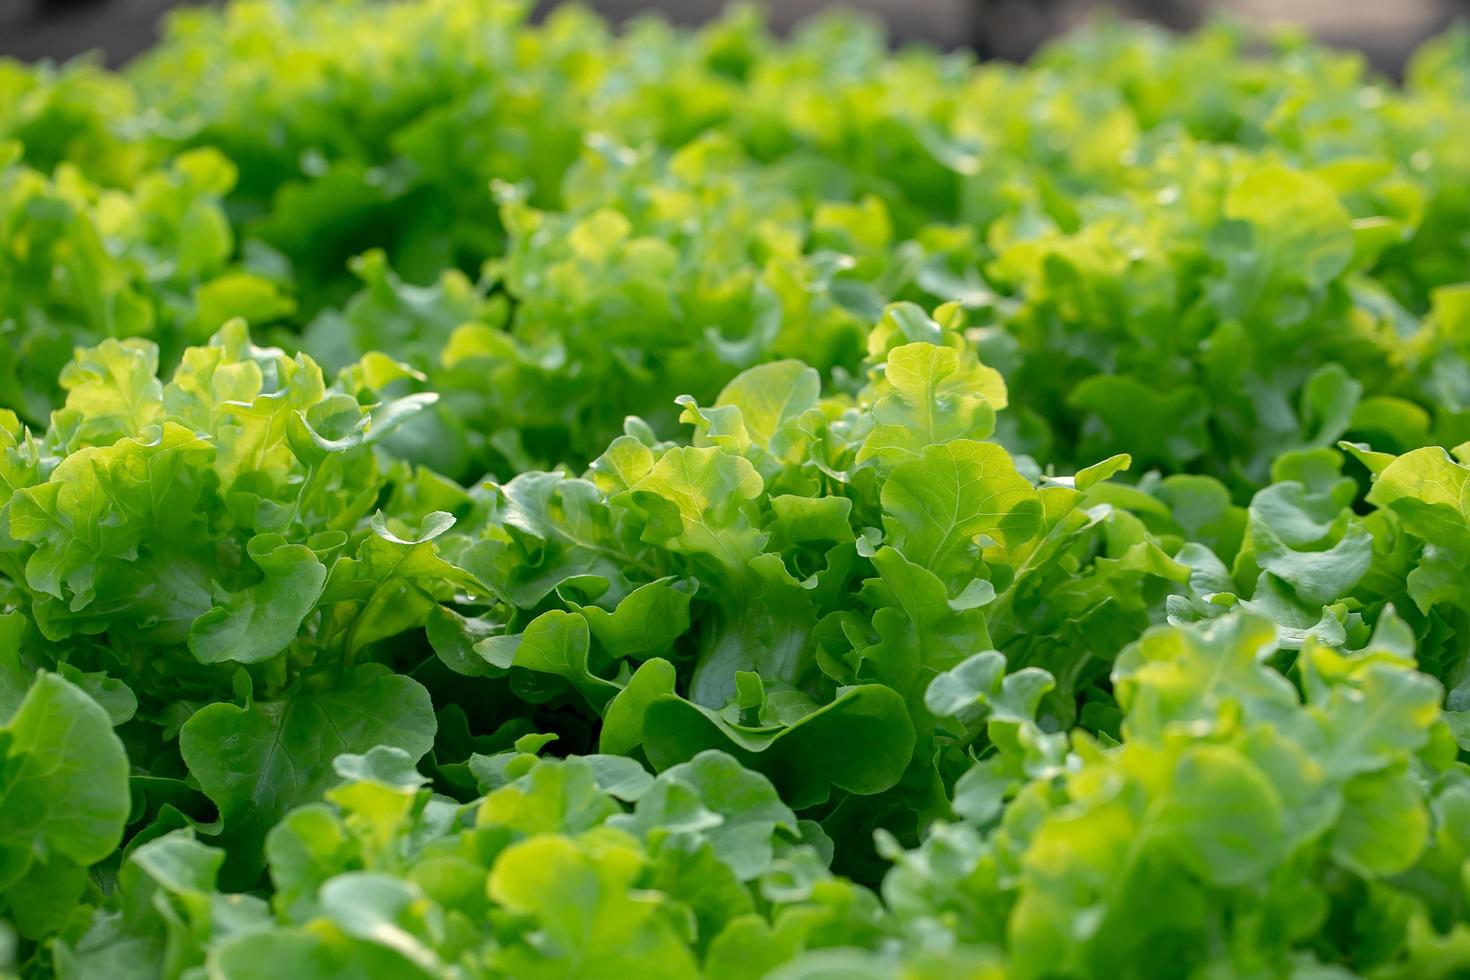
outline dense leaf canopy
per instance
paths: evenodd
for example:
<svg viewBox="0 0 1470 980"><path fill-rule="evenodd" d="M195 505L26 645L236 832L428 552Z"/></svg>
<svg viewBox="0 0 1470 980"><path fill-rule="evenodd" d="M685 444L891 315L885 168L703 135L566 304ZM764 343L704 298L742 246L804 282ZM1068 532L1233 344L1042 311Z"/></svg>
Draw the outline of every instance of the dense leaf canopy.
<svg viewBox="0 0 1470 980"><path fill-rule="evenodd" d="M0 66L0 977L345 980L1119 978L1455 978L1470 969L1470 32L1431 40L1398 85L1372 75L1359 56L1221 23L1189 37L1100 23L1015 66L890 46L869 22L830 16L778 40L745 8L693 33L643 19L618 32L573 6L532 25L516 0L237 0L175 14L160 45L130 67Z"/></svg>

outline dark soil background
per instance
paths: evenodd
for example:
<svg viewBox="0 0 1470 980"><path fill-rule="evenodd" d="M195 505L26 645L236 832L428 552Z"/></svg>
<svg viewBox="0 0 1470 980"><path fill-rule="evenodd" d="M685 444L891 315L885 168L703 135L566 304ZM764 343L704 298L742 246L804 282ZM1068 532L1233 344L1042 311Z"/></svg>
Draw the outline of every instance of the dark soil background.
<svg viewBox="0 0 1470 980"><path fill-rule="evenodd" d="M1328 42L1361 48L1379 69L1396 74L1417 42L1445 27L1455 16L1470 17L1470 0L1119 0L1106 4L1090 0L848 0L846 5L877 12L887 20L897 41L921 40L947 47L972 46L988 57L1023 59L1042 41L1083 21L1104 6L1183 30L1199 22L1213 9L1223 9L1252 20L1298 23ZM94 51L108 64L121 65L156 39L158 21L170 7L195 0L0 0L0 55L30 60L63 59ZM725 0L594 0L591 4L617 20L640 11L663 10L675 21L694 24L717 13ZM772 21L783 27L827 5L827 0L773 0Z"/></svg>

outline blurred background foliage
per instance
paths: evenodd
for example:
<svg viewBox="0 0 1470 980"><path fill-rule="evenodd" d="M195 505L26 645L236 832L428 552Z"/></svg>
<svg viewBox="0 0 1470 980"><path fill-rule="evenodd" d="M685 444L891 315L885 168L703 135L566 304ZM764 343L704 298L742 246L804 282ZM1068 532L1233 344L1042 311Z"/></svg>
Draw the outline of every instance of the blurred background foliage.
<svg viewBox="0 0 1470 980"><path fill-rule="evenodd" d="M870 11L885 19L896 42L918 40L946 47L969 46L988 57L1023 60L1042 42L1105 11L1148 20L1177 29L1188 29L1221 12L1249 21L1297 27L1329 43L1360 48L1378 69L1396 75L1415 46L1458 16L1470 17L1470 0L1133 0L849 0L841 5ZM120 65L154 41L159 17L181 0L0 0L0 55L30 60L67 58L95 51L109 64ZM592 0L589 4L615 20L655 10L680 23L697 24L717 14L727 0ZM768 4L773 22L781 28L833 4L828 0L778 0ZM541 6L550 8L556 0L542 0Z"/></svg>

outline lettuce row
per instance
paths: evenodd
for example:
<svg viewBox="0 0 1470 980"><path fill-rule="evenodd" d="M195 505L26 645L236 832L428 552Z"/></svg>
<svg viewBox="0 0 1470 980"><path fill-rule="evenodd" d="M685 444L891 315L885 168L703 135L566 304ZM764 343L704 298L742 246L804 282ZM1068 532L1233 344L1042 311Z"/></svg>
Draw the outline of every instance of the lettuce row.
<svg viewBox="0 0 1470 980"><path fill-rule="evenodd" d="M1113 26L1055 45L1023 70L923 52L891 55L880 32L861 20L824 18L781 42L747 9L690 34L645 20L616 37L596 17L568 8L533 26L512 0L436 0L363 10L347 0L306 6L249 2L176 16L162 45L124 73L12 68L0 90L0 132L13 138L20 170L44 181L64 171L69 196L116 198L218 150L237 172L208 180L210 216L176 220L177 205L146 195L137 203L153 244L182 255L210 255L197 236L228 218L218 269L162 288L157 267L117 299L127 308L73 325L72 297L40 297L5 315L47 359L23 358L10 402L41 424L69 346L140 331L160 341L165 367L233 314L336 369L372 349L387 349L427 375L446 401L397 450L462 480L591 459L633 413L666 439L677 432L668 399L686 392L706 401L751 363L797 356L840 385L858 366L861 329L890 301L966 302L990 361L1017 393L1005 444L1071 467L1126 451L1141 465L1218 476L1242 502L1267 482L1274 456L1347 438L1405 450L1464 441L1465 178L1464 37L1453 33L1426 46L1398 88L1370 75L1356 57L1277 37L1271 59L1253 57L1247 32L1224 24L1184 39ZM111 254L131 247L106 210L88 220ZM61 340L41 323L55 316L80 333Z"/></svg>
<svg viewBox="0 0 1470 980"><path fill-rule="evenodd" d="M634 904L606 914L632 932L586 955L617 958L630 942L679 976L752 957L788 969L997 969L1020 975L1099 975L1209 946L1187 937L1197 919L1147 919L1169 942L1099 926L1162 886L1219 915L1247 899L1230 891L1292 872L1313 897L1296 930L1239 940L1232 970L1354 962L1362 973L1407 976L1436 958L1458 963L1455 823L1463 771L1465 670L1455 578L1470 551L1458 488L1470 470L1438 449L1393 455L1346 446L1373 477L1365 516L1337 449L1288 453L1247 509L1209 476L1118 482L1126 456L1059 477L993 443L1009 390L966 342L963 309L896 304L867 336L863 386L823 397L817 372L790 359L746 370L710 404L680 398L692 445L662 442L636 418L580 478L556 469L464 489L389 454L384 440L434 401L379 395L412 369L371 354L328 380L311 359L255 346L235 320L161 381L154 347L138 339L79 350L63 374L68 400L41 435L7 422L4 557L10 602L6 681L16 857L5 900L26 953L65 976L131 949L140 973L363 968L356 897L422 939L392 947L432 976L558 964L598 928L545 922L523 877L556 866ZM480 855L482 884L432 901L489 900L522 926L477 939L421 903L419 878L387 858L294 886L278 867L290 832L346 798L333 780L365 772L404 786L407 852L464 824L467 806L535 839L495 885L499 845ZM737 884L755 880L787 843L817 885L792 886L796 904L841 899L840 925L795 925L836 911L779 911L779 894L684 895L681 874L709 884L708 858L680 851L683 871L660 868L661 825L704 828ZM1382 950L1308 942L1380 880L1393 880ZM1159 847L1123 869L1071 851L1080 826L1105 827L1117 810L1121 839ZM707 769L751 790L697 818L671 785ZM961 874L984 897L951 898L952 883L914 884L909 874ZM174 935L154 915L177 900L196 926ZM47 791L28 768L38 758L60 760L58 787ZM247 895L265 869L285 913ZM534 763L531 750L560 737L570 761ZM954 900L984 913L962 923L943 910ZM65 907L28 899L40 887L71 900ZM1200 812L1240 793L1240 811ZM1177 802L1149 795L1199 782Z"/></svg>
<svg viewBox="0 0 1470 980"><path fill-rule="evenodd" d="M1470 679L1462 582L1470 562L1464 139L1469 52L1463 31L1430 43L1397 88L1366 74L1357 59L1281 37L1264 60L1228 25L1182 39L1107 26L1054 46L1023 69L889 48L869 24L826 18L779 42L746 10L691 34L647 20L614 37L595 16L564 9L537 26L507 0L436 0L375 6L337 1L183 12L158 50L120 76L86 66L0 68L0 534L0 975L147 977L705 975L720 977L1456 976L1468 970Z"/></svg>
<svg viewBox="0 0 1470 980"><path fill-rule="evenodd" d="M480 795L466 804L432 791L405 751L385 747L338 757L324 800L294 809L267 837L272 899L218 890L223 854L182 828L135 847L125 861L111 897L56 950L60 976L84 976L103 965L137 976L496 976L609 975L637 967L659 977L860 976L1146 976L1181 968L1267 975L1453 976L1469 952L1462 918L1470 786L1439 711L1440 686L1414 669L1402 624L1389 620L1362 651L1339 652L1310 640L1293 670L1281 674L1276 630L1265 620L1236 612L1213 624L1153 629L1121 653L1112 674L1124 714L1123 742L1043 731L1036 707L1053 678L1035 667L1007 674L1003 655L985 650L933 679L925 700L948 735L991 748L958 783L954 802L963 819L935 824L921 848L909 850L884 833L879 844L894 863L875 892L828 871L834 842L784 804L769 781L714 749L653 775L623 756L537 757L547 737L523 737L511 750L470 758ZM1365 913L1376 922L1366 943L1359 925Z"/></svg>

